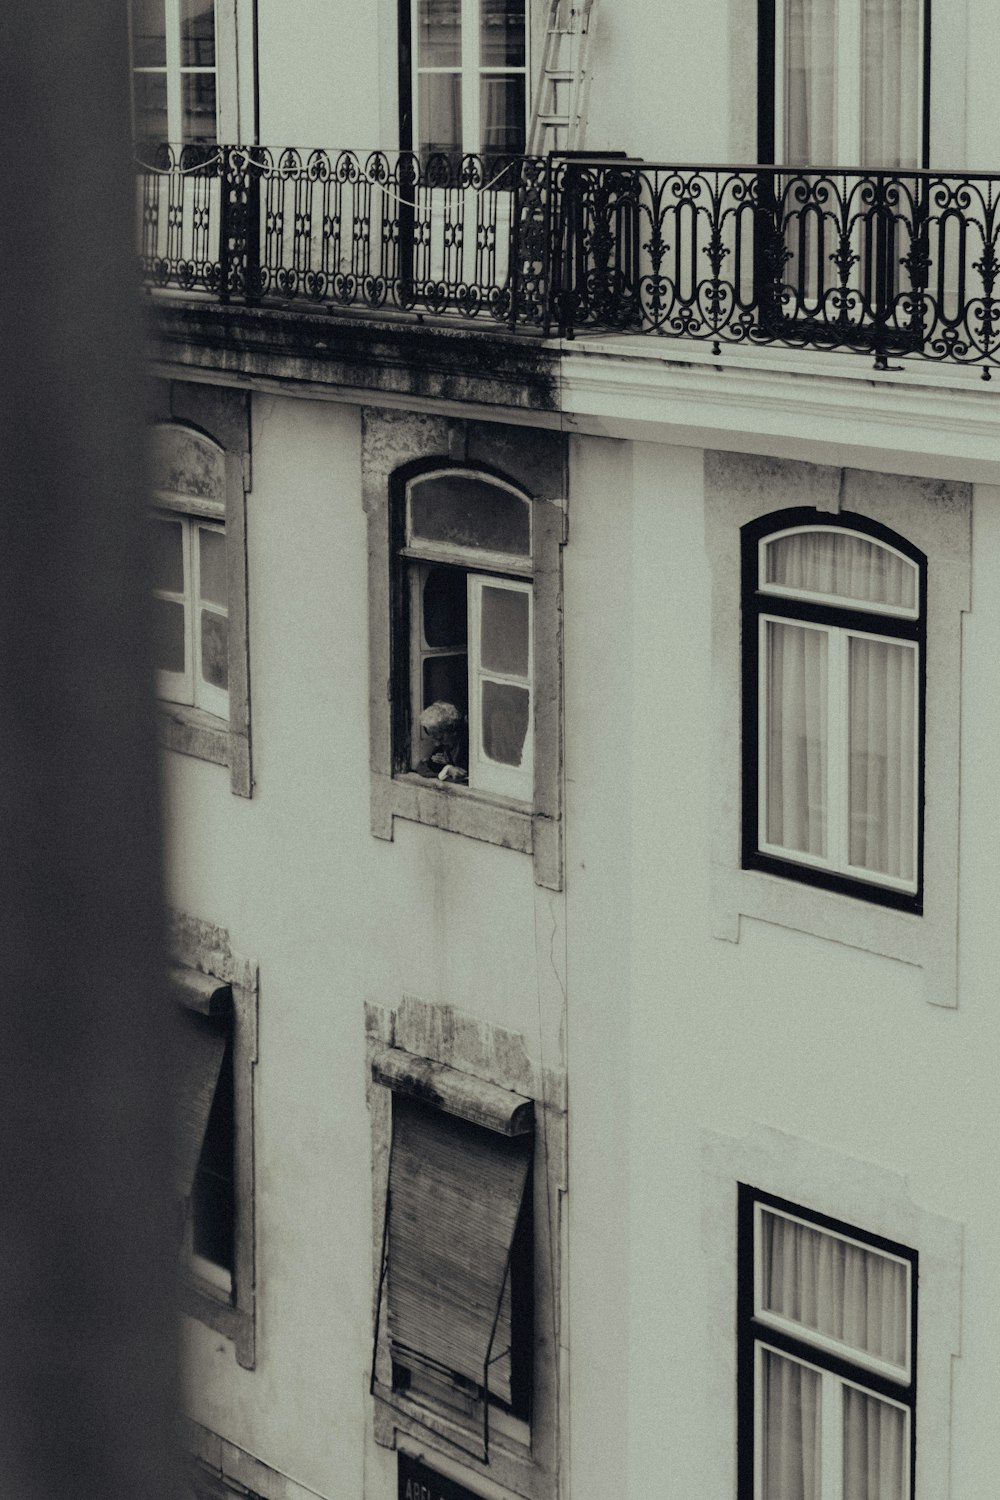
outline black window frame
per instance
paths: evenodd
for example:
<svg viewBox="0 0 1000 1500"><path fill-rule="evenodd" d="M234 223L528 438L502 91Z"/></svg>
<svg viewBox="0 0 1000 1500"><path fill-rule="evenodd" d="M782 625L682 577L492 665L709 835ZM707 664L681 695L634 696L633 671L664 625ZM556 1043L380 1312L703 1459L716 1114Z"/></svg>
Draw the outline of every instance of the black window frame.
<svg viewBox="0 0 1000 1500"><path fill-rule="evenodd" d="M737 1500L754 1500L755 1436L755 1347L759 1341L855 1384L877 1396L883 1396L909 1408L909 1500L914 1500L916 1473L916 1424L917 1408L919 1251L745 1183L739 1183L737 1191L737 1440L738 1468ZM820 1229L850 1238L869 1248L902 1258L910 1263L910 1378L907 1384L898 1383L850 1360L762 1322L755 1317L755 1212L758 1205L783 1211Z"/></svg>
<svg viewBox="0 0 1000 1500"><path fill-rule="evenodd" d="M926 746L927 558L923 552L894 530L854 512L823 512L811 507L794 507L762 516L741 528L741 674L742 696L741 729L741 866L914 914L922 914L924 895L924 823ZM912 895L872 881L822 869L760 850L758 733L759 729L759 618L762 613L795 621L869 632L881 637L916 643L918 652L916 890ZM918 565L918 613L915 620L881 614L877 610L785 598L759 590L759 545L767 536L800 526L816 526L858 533L890 546Z"/></svg>

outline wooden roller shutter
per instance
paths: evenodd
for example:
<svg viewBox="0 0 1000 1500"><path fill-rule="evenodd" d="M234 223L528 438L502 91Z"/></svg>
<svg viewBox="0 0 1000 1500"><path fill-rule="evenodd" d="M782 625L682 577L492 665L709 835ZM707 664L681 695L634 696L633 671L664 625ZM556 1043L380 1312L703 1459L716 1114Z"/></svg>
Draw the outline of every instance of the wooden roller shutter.
<svg viewBox="0 0 1000 1500"><path fill-rule="evenodd" d="M531 1136L506 1137L397 1095L393 1099L393 1135L388 1208L388 1331L394 1360L405 1366L421 1360L460 1376L511 1404L511 1298L505 1292L508 1264L531 1161ZM491 1360L488 1379L483 1381L487 1357Z"/></svg>
<svg viewBox="0 0 1000 1500"><path fill-rule="evenodd" d="M177 1189L182 1198L190 1197L210 1113L225 1055L230 1028L228 1023L210 1020L192 1012L182 1012L179 1018L176 1061L176 1080L177 1126L175 1132L175 1165Z"/></svg>

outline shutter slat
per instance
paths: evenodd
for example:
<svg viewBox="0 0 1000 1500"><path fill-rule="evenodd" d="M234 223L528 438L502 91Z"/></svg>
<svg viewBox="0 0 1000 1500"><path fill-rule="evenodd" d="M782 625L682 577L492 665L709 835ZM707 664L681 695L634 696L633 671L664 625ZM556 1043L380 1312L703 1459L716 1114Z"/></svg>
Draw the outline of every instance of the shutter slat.
<svg viewBox="0 0 1000 1500"><path fill-rule="evenodd" d="M388 1243L388 1326L391 1345L403 1364L408 1350L482 1387L488 1348L502 1299L507 1313L498 1320L492 1354L510 1350L510 1297L504 1295L505 1273L529 1169L530 1138L508 1138L472 1126L452 1116L427 1110L397 1096L394 1100ZM511 1402L510 1356L508 1351L490 1367L488 1386L502 1401Z"/></svg>
<svg viewBox="0 0 1000 1500"><path fill-rule="evenodd" d="M197 1014L182 1013L178 1030L176 1057L176 1091L175 1168L177 1188L181 1197L186 1198L190 1195L219 1078L225 1052L227 1039L225 1027L202 1020Z"/></svg>

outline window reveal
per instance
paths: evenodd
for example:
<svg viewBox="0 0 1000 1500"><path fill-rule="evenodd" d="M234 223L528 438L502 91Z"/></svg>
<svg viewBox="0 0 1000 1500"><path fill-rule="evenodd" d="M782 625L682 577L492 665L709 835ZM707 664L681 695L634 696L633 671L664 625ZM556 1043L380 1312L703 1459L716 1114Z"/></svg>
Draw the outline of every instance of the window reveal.
<svg viewBox="0 0 1000 1500"><path fill-rule="evenodd" d="M530 502L502 483L459 471L414 478L407 489L404 544L400 551L407 578L409 632L408 761L402 767L444 781L466 781L474 789L530 802L533 791L532 588L530 578L509 575L531 573Z"/></svg>
<svg viewBox="0 0 1000 1500"><path fill-rule="evenodd" d="M178 1044L178 1127L175 1135L177 1187L181 1208L183 1248L193 1273L230 1296L235 1272L234 1240L235 1220L235 1144L231 989L196 974L175 986L182 998Z"/></svg>
<svg viewBox="0 0 1000 1500"><path fill-rule="evenodd" d="M743 1277L740 1304L740 1500L908 1500L912 1493L915 1397L916 1253L740 1187L739 1259Z"/></svg>
<svg viewBox="0 0 1000 1500"><path fill-rule="evenodd" d="M223 525L175 513L160 513L153 520L154 635L159 695L166 700L202 708L224 719L229 715L229 638L226 539Z"/></svg>
<svg viewBox="0 0 1000 1500"><path fill-rule="evenodd" d="M744 575L745 724L744 731L744 862L790 875L798 868L822 882L860 894L874 890L916 903L920 885L922 658L924 631L922 567L917 553L900 540L833 525L780 525L792 517L787 512L746 528Z"/></svg>

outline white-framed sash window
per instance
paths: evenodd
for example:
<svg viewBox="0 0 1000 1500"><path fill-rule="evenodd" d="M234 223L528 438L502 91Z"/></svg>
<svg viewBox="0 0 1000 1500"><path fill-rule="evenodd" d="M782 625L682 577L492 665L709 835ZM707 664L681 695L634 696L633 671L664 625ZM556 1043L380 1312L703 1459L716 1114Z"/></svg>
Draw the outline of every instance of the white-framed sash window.
<svg viewBox="0 0 1000 1500"><path fill-rule="evenodd" d="M137 140L158 143L214 145L218 139L218 81L215 0L130 0L134 134Z"/></svg>
<svg viewBox="0 0 1000 1500"><path fill-rule="evenodd" d="M229 719L228 645L229 620L225 526L205 518L162 510L153 516L153 604L154 646L159 696L168 701L200 708L220 718Z"/></svg>
<svg viewBox="0 0 1000 1500"><path fill-rule="evenodd" d="M435 153L504 156L521 154L525 150L529 80L528 31L525 0L411 0L411 82L413 106L413 147L424 157Z"/></svg>

